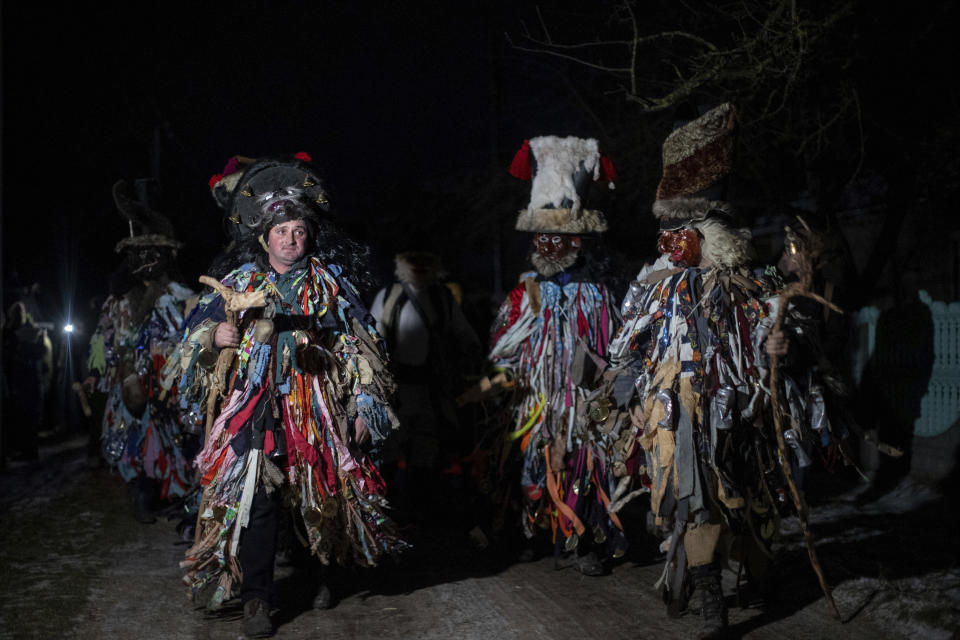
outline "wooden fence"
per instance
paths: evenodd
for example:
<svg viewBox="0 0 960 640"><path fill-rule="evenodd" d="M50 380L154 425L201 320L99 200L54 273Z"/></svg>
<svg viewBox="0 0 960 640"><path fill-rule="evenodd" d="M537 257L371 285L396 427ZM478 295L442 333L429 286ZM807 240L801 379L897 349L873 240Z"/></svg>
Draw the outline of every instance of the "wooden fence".
<svg viewBox="0 0 960 640"><path fill-rule="evenodd" d="M902 410L913 421L915 437L932 437L945 432L960 419L960 302L948 303L933 301L926 291L919 291L921 306L882 313L875 307L866 307L851 314L849 350L850 372L856 384L860 384L868 371L875 386L879 401ZM918 397L920 406L914 408Z"/></svg>

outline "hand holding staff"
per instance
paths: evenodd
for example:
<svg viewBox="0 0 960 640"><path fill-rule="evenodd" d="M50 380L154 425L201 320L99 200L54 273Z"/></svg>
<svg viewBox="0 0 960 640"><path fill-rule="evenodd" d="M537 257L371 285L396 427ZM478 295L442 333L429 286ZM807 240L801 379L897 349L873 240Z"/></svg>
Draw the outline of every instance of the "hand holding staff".
<svg viewBox="0 0 960 640"><path fill-rule="evenodd" d="M206 443L215 418L217 400L226 390L228 373L236 353L235 347L239 346L239 332L237 328L238 313L246 309L266 306L266 300L264 291L252 292L236 292L210 276L199 276L199 281L217 291L223 299L227 322L220 324L217 329L224 325L233 330L226 332L234 339L222 341L224 347L220 352L213 370L213 377L207 398L204 443ZM194 544L198 543L205 532L204 527L200 525L200 519L206 508L207 502L207 494L204 490L198 514L198 523L195 533Z"/></svg>
<svg viewBox="0 0 960 640"><path fill-rule="evenodd" d="M236 344L225 343L232 347L239 346L239 333L236 326L239 312L251 308L261 308L266 306L266 299L264 291L250 292L236 292L210 276L203 275L198 279L201 283L209 286L218 292L224 300L227 327L232 327L233 331L230 334ZM206 413L205 440L208 435L213 423L217 398L225 392L227 382L226 377L236 352L233 348L228 347L221 350L214 369L212 385L208 395Z"/></svg>

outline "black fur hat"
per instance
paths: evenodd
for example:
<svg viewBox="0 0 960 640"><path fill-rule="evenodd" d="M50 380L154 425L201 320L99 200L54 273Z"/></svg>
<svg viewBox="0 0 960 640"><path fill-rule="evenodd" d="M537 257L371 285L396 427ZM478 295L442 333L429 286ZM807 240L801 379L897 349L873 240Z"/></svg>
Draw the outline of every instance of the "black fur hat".
<svg viewBox="0 0 960 640"><path fill-rule="evenodd" d="M301 152L291 156L282 156L253 159L236 156L227 166L236 170L232 173L214 176L210 182L212 193L219 205L227 211L230 220L258 236L288 216L299 218L316 216L330 211L330 202L322 180L307 154Z"/></svg>

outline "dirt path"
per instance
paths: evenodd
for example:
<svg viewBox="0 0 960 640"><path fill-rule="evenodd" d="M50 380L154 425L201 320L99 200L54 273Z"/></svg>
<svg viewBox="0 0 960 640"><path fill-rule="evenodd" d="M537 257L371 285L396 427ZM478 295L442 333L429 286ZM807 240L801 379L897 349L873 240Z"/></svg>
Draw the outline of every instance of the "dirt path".
<svg viewBox="0 0 960 640"><path fill-rule="evenodd" d="M212 618L187 600L177 565L186 546L178 540L174 521L162 520L152 525L140 525L128 514L125 488L118 475L84 468L82 442L70 442L45 452L37 465L7 469L0 477L0 638L95 638L99 640L142 638L221 639L241 637L239 611L234 607ZM696 615L670 620L652 586L660 572L660 562L623 562L603 578L586 578L570 570L555 571L549 557L528 564L494 563L448 532L429 529L418 538L418 549L399 566L363 572L341 572L334 576L335 607L326 611L310 611L295 575L279 569L277 587L283 607L274 613L280 638L435 638L532 639L581 638L692 638L700 622ZM837 500L814 511L825 569L836 586L835 596L845 616L854 618L842 626L829 616L793 524L786 522L780 569L782 583L780 604L768 613L731 607L730 619L734 636L763 639L843 637L847 640L916 636L949 638L960 629L960 575L949 535L956 539L956 518L936 521L935 513L904 512L897 496L867 506ZM733 593L733 575L726 575L726 592ZM943 531L930 531L931 518Z"/></svg>

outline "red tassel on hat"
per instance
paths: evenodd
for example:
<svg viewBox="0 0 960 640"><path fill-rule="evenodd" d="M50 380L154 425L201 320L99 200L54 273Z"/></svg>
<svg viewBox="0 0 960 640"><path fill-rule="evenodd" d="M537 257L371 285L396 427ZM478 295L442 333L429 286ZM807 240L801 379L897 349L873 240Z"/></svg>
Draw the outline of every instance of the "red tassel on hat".
<svg viewBox="0 0 960 640"><path fill-rule="evenodd" d="M600 159L600 172L599 179L612 183L617 179L617 172L610 158L605 154L601 154Z"/></svg>
<svg viewBox="0 0 960 640"><path fill-rule="evenodd" d="M532 175L531 171L530 152L529 140L524 140L522 146L515 155L509 169L510 174L518 179L527 180L531 179Z"/></svg>
<svg viewBox="0 0 960 640"><path fill-rule="evenodd" d="M301 151L294 154L294 158L306 162L311 162L312 160L309 154L305 152Z"/></svg>
<svg viewBox="0 0 960 640"><path fill-rule="evenodd" d="M210 177L208 184L211 190L219 181L223 179L224 175L222 174L215 174Z"/></svg>

